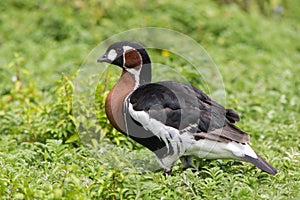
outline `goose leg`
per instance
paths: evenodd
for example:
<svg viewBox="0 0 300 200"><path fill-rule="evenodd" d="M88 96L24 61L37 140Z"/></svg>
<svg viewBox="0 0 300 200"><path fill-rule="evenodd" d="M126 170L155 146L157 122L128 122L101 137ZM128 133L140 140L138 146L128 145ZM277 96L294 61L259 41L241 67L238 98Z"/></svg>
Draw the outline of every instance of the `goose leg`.
<svg viewBox="0 0 300 200"><path fill-rule="evenodd" d="M191 156L182 156L181 155L180 160L182 164L182 167L183 171L194 166L192 166L192 161L193 157Z"/></svg>
<svg viewBox="0 0 300 200"><path fill-rule="evenodd" d="M171 176L172 174L172 168L170 169L166 170L168 169L164 169L164 174L167 176Z"/></svg>

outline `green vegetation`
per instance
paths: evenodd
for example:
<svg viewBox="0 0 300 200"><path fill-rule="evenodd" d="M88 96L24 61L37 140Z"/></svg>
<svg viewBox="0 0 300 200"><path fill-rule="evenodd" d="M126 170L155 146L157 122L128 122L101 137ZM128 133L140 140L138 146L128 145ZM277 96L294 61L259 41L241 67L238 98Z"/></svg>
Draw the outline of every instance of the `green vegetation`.
<svg viewBox="0 0 300 200"><path fill-rule="evenodd" d="M22 0L0 1L0 135L0 195L2 199L299 199L300 177L300 141L299 137L300 125L300 33L300 5L298 1L287 0L277 1L273 0L267 1L262 10L260 5L253 4L245 9L235 1L183 1L163 0L155 2L140 0L130 1L122 0L118 1L48 0L44 1ZM227 94L227 106L235 109L240 113L242 120L237 125L251 134L252 147L277 168L279 172L276 176L267 175L249 164L235 161L195 161L196 169L182 172L179 161L174 168L174 175L165 177L162 172L156 172L158 166L153 155L148 151L111 128L105 117L103 109L97 111L100 123L91 121L90 125L101 136L101 140L93 140L89 146L83 144L77 137L78 125L72 111L73 81L81 64L90 51L100 42L115 34L129 29L149 26L169 28L184 33L199 42L208 52L218 67L222 76ZM181 64L174 56L163 56L161 51L150 51L151 55L155 60L164 59L163 63L180 68ZM194 71L186 71L184 75L199 87L206 90L196 81ZM102 106L105 90L99 86L98 108ZM112 85L116 79L108 77L108 84Z"/></svg>

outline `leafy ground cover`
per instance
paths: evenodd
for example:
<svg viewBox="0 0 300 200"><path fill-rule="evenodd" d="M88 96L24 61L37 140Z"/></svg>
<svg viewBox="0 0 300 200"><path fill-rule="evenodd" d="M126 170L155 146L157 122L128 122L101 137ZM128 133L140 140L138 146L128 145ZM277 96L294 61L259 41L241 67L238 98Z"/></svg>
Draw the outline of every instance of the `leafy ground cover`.
<svg viewBox="0 0 300 200"><path fill-rule="evenodd" d="M0 1L0 114L0 196L4 199L299 199L300 177L300 140L298 136L300 125L300 78L300 29L299 20L300 6L297 1L271 1L267 14L259 12L255 5L246 12L235 3L229 4L211 1L177 1L165 0L154 2L141 0L131 1L80 1L48 0L39 2L28 0ZM89 146L83 144L77 137L77 124L72 112L73 81L81 63L87 55L98 43L114 34L133 28L150 26L163 27L179 31L198 41L208 52L215 62L222 76L227 94L226 106L236 109L240 114L242 119L238 126L250 133L253 147L279 170L277 176L270 176L248 164L235 161L217 160L213 161L195 160L195 172L189 170L182 172L179 162L174 168L174 175L165 177L161 172L156 172L159 168L152 154L148 151L117 132L109 125L102 110L98 111L100 122L90 122L102 139L92 141ZM175 57L163 55L162 51L151 51L151 56L155 59L165 58L167 64L180 68L181 64ZM192 82L197 78L191 70L184 73ZM99 95L99 108L102 104L103 96ZM197 86L205 90L201 85L196 82Z"/></svg>

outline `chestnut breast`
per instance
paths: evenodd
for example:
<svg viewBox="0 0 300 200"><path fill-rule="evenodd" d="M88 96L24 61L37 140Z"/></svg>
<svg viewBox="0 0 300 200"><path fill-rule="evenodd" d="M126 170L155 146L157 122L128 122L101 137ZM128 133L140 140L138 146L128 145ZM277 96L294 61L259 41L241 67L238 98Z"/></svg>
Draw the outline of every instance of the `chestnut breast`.
<svg viewBox="0 0 300 200"><path fill-rule="evenodd" d="M124 119L123 108L124 103L125 99L133 90L135 86L135 80L132 74L128 73L127 71L123 70L121 76L119 80L112 89L109 93L106 99L105 106L105 108L106 114L111 124L119 131L125 134L126 134L126 128Z"/></svg>

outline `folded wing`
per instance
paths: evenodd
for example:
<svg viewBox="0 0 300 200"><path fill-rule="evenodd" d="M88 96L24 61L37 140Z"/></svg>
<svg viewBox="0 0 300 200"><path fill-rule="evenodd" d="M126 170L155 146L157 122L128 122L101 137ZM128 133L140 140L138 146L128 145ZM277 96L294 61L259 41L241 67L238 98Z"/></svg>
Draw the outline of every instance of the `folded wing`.
<svg viewBox="0 0 300 200"><path fill-rule="evenodd" d="M233 124L240 120L238 113L231 109L226 109L200 90L188 84L169 81L165 82L160 82L143 85L133 92L130 97L130 103L132 104L135 111L143 111L147 113L149 117L155 119L168 126L178 129L181 133L186 132L193 135L196 140L207 138L208 139L222 142L235 141L241 143L245 143L249 141L249 135L238 128Z"/></svg>

